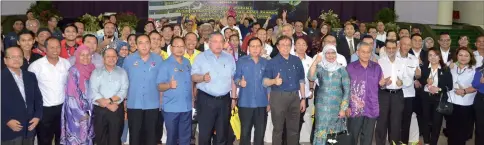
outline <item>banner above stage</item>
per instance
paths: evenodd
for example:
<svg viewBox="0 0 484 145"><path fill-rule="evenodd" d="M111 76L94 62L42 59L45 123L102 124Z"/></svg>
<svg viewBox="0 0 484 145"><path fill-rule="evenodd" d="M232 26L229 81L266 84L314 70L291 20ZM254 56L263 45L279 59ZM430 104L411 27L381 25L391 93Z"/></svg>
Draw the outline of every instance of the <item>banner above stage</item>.
<svg viewBox="0 0 484 145"><path fill-rule="evenodd" d="M268 1L231 1L225 0L223 1L149 1L148 13L150 18L156 19L167 18L171 21L175 21L185 16L197 16L198 20L204 21L212 19L217 20L224 17L227 14L236 15L238 21L245 12L247 15L253 14L255 18L264 20L270 17L274 19L281 14L283 10L288 10L288 18L291 20L306 20L308 16L308 1L292 0Z"/></svg>

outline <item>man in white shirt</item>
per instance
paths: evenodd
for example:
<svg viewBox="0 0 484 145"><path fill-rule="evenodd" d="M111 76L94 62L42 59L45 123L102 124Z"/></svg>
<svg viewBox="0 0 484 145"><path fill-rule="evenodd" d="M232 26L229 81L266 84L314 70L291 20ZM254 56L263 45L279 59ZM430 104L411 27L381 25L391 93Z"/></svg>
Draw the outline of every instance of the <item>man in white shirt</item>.
<svg viewBox="0 0 484 145"><path fill-rule="evenodd" d="M377 24L377 32L378 30L377 34L376 39L380 41L385 42L386 40L386 35L387 35L385 31L385 26L383 22L379 21Z"/></svg>
<svg viewBox="0 0 484 145"><path fill-rule="evenodd" d="M409 141L410 127L412 119L412 114L414 111L413 103L416 95L416 91L412 81L410 86L403 86L402 91L403 89L404 101L404 106L402 118L402 137L401 141L407 145ZM401 58L403 61L399 63L404 64L406 74L408 78L420 78L421 72L419 66L419 62L418 58L411 54L409 54L411 47L411 41L409 37L405 36L400 39L400 49L397 53L397 57ZM416 132L413 129L412 132Z"/></svg>
<svg viewBox="0 0 484 145"><path fill-rule="evenodd" d="M231 16L229 16L228 15L227 20L228 25L221 29L221 31L220 31L224 37L224 30L228 28L231 28L236 30L240 33L238 33L239 35L239 39L243 40L241 39L243 38L241 32L241 31L239 27L234 24L236 24L236 20L235 17Z"/></svg>
<svg viewBox="0 0 484 145"><path fill-rule="evenodd" d="M292 25L288 23L287 23L282 26L282 36L286 36L290 38L291 38L292 43L290 52L291 55L296 55L295 52L294 44L295 44L293 36L294 32L294 29Z"/></svg>
<svg viewBox="0 0 484 145"><path fill-rule="evenodd" d="M266 33L266 29L262 28L259 28L256 33L255 37L259 38L262 42L264 42L263 46L263 50L261 52L261 57L268 58L266 57L270 57L271 52L272 54L273 48L270 44L266 43L267 37ZM247 55L250 55L250 51L249 52L248 50ZM264 52L266 53L263 53Z"/></svg>
<svg viewBox="0 0 484 145"><path fill-rule="evenodd" d="M68 60L63 58L59 57L60 51L60 42L55 38L50 38L46 40L46 56L41 58L34 62L29 66L28 71L29 71L35 74L38 81L39 88L43 97L43 114L42 118L38 127L38 145L51 145L54 137L55 137L55 144L59 144L60 140L61 126L61 112L65 97L65 87L67 80L68 71L71 66Z"/></svg>
<svg viewBox="0 0 484 145"><path fill-rule="evenodd" d="M475 56L476 62L476 67L478 67L482 66L483 62L484 50L484 35L481 35L476 38L476 40L475 45L477 49L477 50L473 52Z"/></svg>
<svg viewBox="0 0 484 145"><path fill-rule="evenodd" d="M455 52L454 51L456 50L452 50L450 49L451 43L451 39L450 34L446 32L442 32L441 34L440 32L440 40L439 38L438 42L440 46L440 49L442 57L442 59L447 66L449 66L452 62L452 56L453 56Z"/></svg>
<svg viewBox="0 0 484 145"><path fill-rule="evenodd" d="M385 48L387 53L386 57L381 57L378 61L378 63L381 67L384 75L379 82L381 87L380 88L378 96L380 114L377 120L377 124L375 130L375 137L376 145L385 145L387 142L387 132L388 134L388 141L397 143L401 143L401 137L402 115L403 110L404 106L404 95L402 89L411 86L413 78L408 77L404 63L405 59L396 56L397 46L396 40L395 42L390 40L385 43Z"/></svg>

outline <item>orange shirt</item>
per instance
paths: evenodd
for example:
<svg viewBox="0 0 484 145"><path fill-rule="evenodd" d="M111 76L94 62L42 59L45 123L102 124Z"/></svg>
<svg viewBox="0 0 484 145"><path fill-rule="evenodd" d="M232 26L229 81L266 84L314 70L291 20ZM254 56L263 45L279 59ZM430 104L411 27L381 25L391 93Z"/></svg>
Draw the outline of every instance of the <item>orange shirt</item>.
<svg viewBox="0 0 484 145"><path fill-rule="evenodd" d="M71 58L70 57L70 56L74 56L74 53L78 46L82 45L82 43L78 41L76 43L74 46L67 46L66 41L65 39L61 41L61 48L60 57L67 59Z"/></svg>

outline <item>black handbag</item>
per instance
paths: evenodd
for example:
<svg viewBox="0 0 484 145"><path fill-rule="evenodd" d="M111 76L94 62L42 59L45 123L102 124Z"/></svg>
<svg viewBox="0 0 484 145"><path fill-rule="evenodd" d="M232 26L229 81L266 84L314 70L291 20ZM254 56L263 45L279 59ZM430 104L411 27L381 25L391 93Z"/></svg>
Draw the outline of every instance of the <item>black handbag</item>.
<svg viewBox="0 0 484 145"><path fill-rule="evenodd" d="M342 119L338 119L337 122L341 122L344 129L342 130L344 131L333 133L332 134L331 130L329 134L327 134L327 139L326 141L328 145L350 145L350 139L351 141L350 135L347 129L346 118Z"/></svg>
<svg viewBox="0 0 484 145"><path fill-rule="evenodd" d="M452 98L448 95L451 100L451 103L450 101L449 103L445 98L443 101L443 93L441 93L440 98L438 105L436 109L436 111L444 115L451 115L453 111L453 109ZM446 93L448 93L447 91Z"/></svg>

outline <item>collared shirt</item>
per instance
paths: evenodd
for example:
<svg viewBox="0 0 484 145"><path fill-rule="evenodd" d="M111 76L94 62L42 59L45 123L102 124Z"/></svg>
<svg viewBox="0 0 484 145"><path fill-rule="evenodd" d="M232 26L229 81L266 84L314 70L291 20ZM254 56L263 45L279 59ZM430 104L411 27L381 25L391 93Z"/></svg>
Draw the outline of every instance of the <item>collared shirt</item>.
<svg viewBox="0 0 484 145"><path fill-rule="evenodd" d="M210 82L206 83L206 82L197 83L196 87L202 91L209 94L213 96L221 96L225 95L231 91L232 84L232 80L236 69L234 57L232 55L225 52L221 52L217 59L216 55L210 50L206 50L198 55L195 60L192 66L192 70L191 75L203 75L208 72L211 78Z"/></svg>
<svg viewBox="0 0 484 145"><path fill-rule="evenodd" d="M422 51L422 49L420 49L417 53L417 50L412 48L413 51L415 55L413 55L417 58L420 58L420 54ZM423 60L422 59L422 61L423 61Z"/></svg>
<svg viewBox="0 0 484 145"><path fill-rule="evenodd" d="M371 118L377 118L379 115L379 100L378 102L379 81L383 75L380 65L373 61L369 61L367 68L363 67L359 61L348 64L347 69L350 77L351 83L352 88L351 89L350 101L349 105L351 108L351 117L356 117L365 116Z"/></svg>
<svg viewBox="0 0 484 145"><path fill-rule="evenodd" d="M35 74L38 81L39 88L43 97L43 106L49 107L59 105L63 103L65 98L65 88L67 81L68 71L71 66L68 60L60 57L56 65L53 65L48 61L46 56L45 56L32 63L27 70Z"/></svg>
<svg viewBox="0 0 484 145"><path fill-rule="evenodd" d="M76 41L74 45L75 46L68 46L66 41L65 39L61 41L61 51L59 55L59 56L63 58L68 59L72 56L74 56L74 54L77 49L81 44L82 46L82 43Z"/></svg>
<svg viewBox="0 0 484 145"><path fill-rule="evenodd" d="M407 60L400 57L395 56L395 60L393 62L387 57L383 57L378 60L378 64L379 64L382 70L384 77L385 78L386 78L390 77L391 83L391 84L384 87L386 89L401 89L402 87L406 87L411 86L411 85L413 81L413 77L408 77L406 67L404 62ZM397 83L398 79L402 80L402 86L398 86Z"/></svg>
<svg viewBox="0 0 484 145"><path fill-rule="evenodd" d="M257 63L255 63L251 56L242 56L237 63L236 68L237 66L236 72L234 78L234 82L239 82L243 77L247 83L246 87L240 87L238 105L241 107L248 107L252 108L261 107L266 107L268 104L268 100L267 96L268 90L263 84L263 74L266 68L268 61L260 56Z"/></svg>
<svg viewBox="0 0 484 145"><path fill-rule="evenodd" d="M357 49L354 45L355 41L355 39L346 37L345 38L348 44L350 50L352 47L353 52L356 52L356 48Z"/></svg>
<svg viewBox="0 0 484 145"><path fill-rule="evenodd" d="M9 69L9 70L12 74L17 86L18 87L21 94L25 102L26 100L25 91L23 77L22 78L23 73L21 68L20 71L20 75L17 75L16 73Z"/></svg>
<svg viewBox="0 0 484 145"><path fill-rule="evenodd" d="M194 51L192 55L191 55L186 52L185 51L184 57L187 58L190 62L190 64L193 64L196 57L197 55L201 53L199 50L194 49Z"/></svg>
<svg viewBox="0 0 484 145"><path fill-rule="evenodd" d="M5 37L4 42L5 49L10 48L8 47L16 46L17 44L18 36L16 32L12 31L13 32L9 32Z"/></svg>
<svg viewBox="0 0 484 145"><path fill-rule="evenodd" d="M273 48L270 44L265 43L264 46L265 51L266 49L266 54L264 55L270 56L271 52L272 54ZM248 54L249 56L249 53Z"/></svg>
<svg viewBox="0 0 484 145"><path fill-rule="evenodd" d="M415 76L415 72L418 67L419 69L419 62L418 58L413 55L409 53L407 53L407 57L402 57L400 53L401 52L397 52L396 56L404 60L401 63L405 65L406 76L409 78L413 79ZM412 81L409 86L403 86L402 90L405 98L410 97L415 97L416 93L413 81Z"/></svg>
<svg viewBox="0 0 484 145"><path fill-rule="evenodd" d="M476 63L476 67L481 67L483 63L482 64L483 59L483 55L482 57L477 50L473 52L473 53L475 57Z"/></svg>
<svg viewBox="0 0 484 145"><path fill-rule="evenodd" d="M175 89L169 89L164 92L163 93L162 109L166 112L187 112L192 110L192 90L191 71L191 67L190 63L188 59L182 57L182 64L179 63L174 56L169 56L163 63L159 71L157 78L157 83L169 83L173 77L176 81L177 85Z"/></svg>
<svg viewBox="0 0 484 145"><path fill-rule="evenodd" d="M305 55L304 59L301 59L304 71L304 74L308 74L310 67L312 64L314 60L312 59L314 58L312 58L307 55ZM300 98L306 98L310 97L311 93L310 88L310 83L307 77L309 75L304 75L305 77L305 92L304 96L300 91L299 94ZM314 81L317 82L317 80Z"/></svg>
<svg viewBox="0 0 484 145"><path fill-rule="evenodd" d="M438 87L439 77L438 70L439 69L441 69L440 64L438 68L438 69L433 69L432 70L431 65L430 63L428 67L431 70L430 74L428 78L428 79L432 79L433 80L432 82L434 83L430 84L426 84L429 85L431 85L437 87ZM424 89L425 92L430 92L428 88L428 87L425 86Z"/></svg>
<svg viewBox="0 0 484 145"><path fill-rule="evenodd" d="M271 91L275 91L290 92L299 91L300 87L300 84L304 84L305 82L305 76L304 70L301 59L300 60L297 56L291 55L289 55L288 59L286 59L282 56L279 54L273 58L269 61L264 74L264 79L275 79L279 72L281 80L283 80L281 85L279 86L275 85L271 86Z"/></svg>
<svg viewBox="0 0 484 145"><path fill-rule="evenodd" d="M114 96L117 96L121 99L115 103L121 103L127 95L128 91L129 83L128 76L125 70L118 66L115 66L113 70L110 73L103 65L103 67L95 69L92 73L90 79L90 85L92 93L92 97L93 97L92 101L94 105L99 105L96 101L96 100L104 98L110 98Z"/></svg>
<svg viewBox="0 0 484 145"><path fill-rule="evenodd" d="M94 54L93 53L91 57L91 61L95 66L97 68L95 69L100 68L104 67L104 62L103 58L100 54L96 53L95 53ZM69 59L69 61L71 64L75 64L76 60L75 56L71 56Z"/></svg>
<svg viewBox="0 0 484 145"><path fill-rule="evenodd" d="M126 71L128 75L129 82L129 86L127 100L127 108L132 109L155 109L159 108L160 94L157 87L158 85L156 81L157 76L161 65L163 60L159 55L152 53L149 54L149 58L145 62L140 56L139 52L135 52L127 57L124 61L123 67Z"/></svg>
<svg viewBox="0 0 484 145"><path fill-rule="evenodd" d="M482 68L477 68L475 72L475 74L473 78L472 84L472 88L473 87L480 93L484 94L484 83L481 83L480 81L481 77L483 77L484 76L482 70Z"/></svg>
<svg viewBox="0 0 484 145"><path fill-rule="evenodd" d="M441 53L442 57L443 60L445 64L447 64L448 67L452 61L450 60L448 61L449 56L450 52L450 49L447 51L446 52L442 50L444 49L440 48Z"/></svg>
<svg viewBox="0 0 484 145"><path fill-rule="evenodd" d="M378 32L377 31L377 35L376 39L381 41L384 42L386 41L386 37L387 33L385 32L382 34Z"/></svg>
<svg viewBox="0 0 484 145"><path fill-rule="evenodd" d="M473 105L474 99L477 93L478 92L468 93L463 96L457 95L456 93L456 89L465 89L472 86L472 82L474 78L474 76L476 72L474 67L469 68L467 65L464 69L460 69L456 63L455 66L450 70L452 75L453 84L453 88L454 89L449 92L449 97L448 102L459 105L464 106L468 106Z"/></svg>

